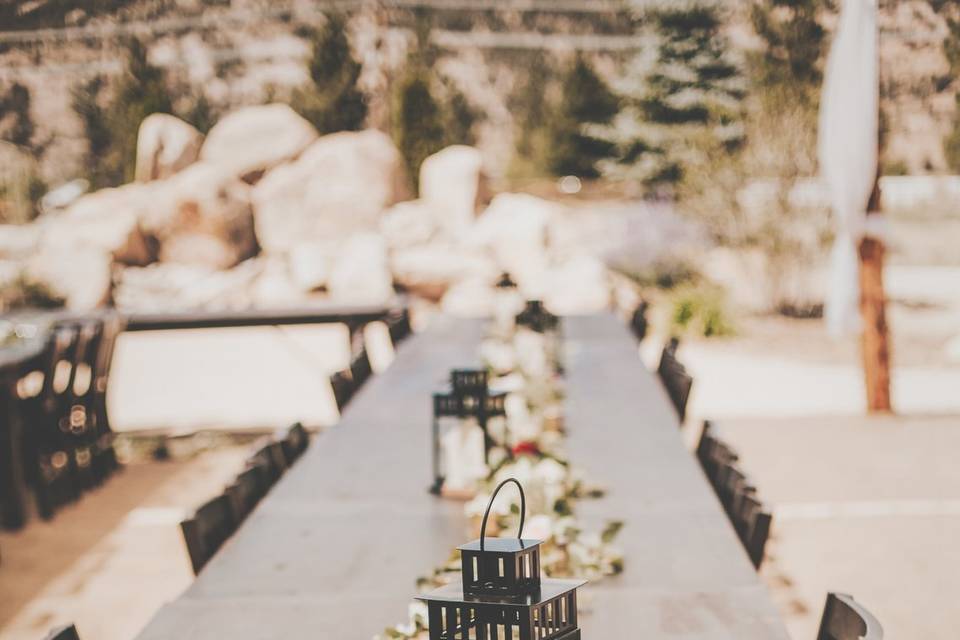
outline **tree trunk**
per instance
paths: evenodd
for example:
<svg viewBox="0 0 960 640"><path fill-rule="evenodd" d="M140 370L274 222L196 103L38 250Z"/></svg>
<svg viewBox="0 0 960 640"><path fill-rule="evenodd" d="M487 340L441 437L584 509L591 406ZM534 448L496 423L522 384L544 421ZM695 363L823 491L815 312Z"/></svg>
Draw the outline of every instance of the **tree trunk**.
<svg viewBox="0 0 960 640"><path fill-rule="evenodd" d="M886 301L883 280L884 244L879 238L865 236L859 246L859 256L860 308L863 326L862 339L862 349L863 365L868 411L872 413L892 412L890 389L890 351L885 309ZM879 186L877 182L871 195L868 211L875 215L879 215Z"/></svg>

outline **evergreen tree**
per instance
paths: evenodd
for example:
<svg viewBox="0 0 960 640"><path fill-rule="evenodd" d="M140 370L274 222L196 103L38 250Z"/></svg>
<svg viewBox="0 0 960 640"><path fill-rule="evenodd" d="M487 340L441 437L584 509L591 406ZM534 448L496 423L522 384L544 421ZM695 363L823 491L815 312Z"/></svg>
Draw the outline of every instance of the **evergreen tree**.
<svg viewBox="0 0 960 640"><path fill-rule="evenodd" d="M817 16L824 8L825 0L758 0L751 6L751 20L754 30L763 42L764 46L750 58L754 86L763 91L789 91L794 99L816 101L822 81L821 65L826 45L826 33Z"/></svg>
<svg viewBox="0 0 960 640"><path fill-rule="evenodd" d="M473 130L478 115L463 93L455 87L449 87L444 105L444 137L445 145L461 144L468 145L475 145L476 139Z"/></svg>
<svg viewBox="0 0 960 640"><path fill-rule="evenodd" d="M117 172L114 163L106 161L113 143L113 133L109 125L108 110L101 106L101 94L106 83L101 75L74 88L71 106L81 122L85 136L87 145L84 161L86 168L87 178L94 188L119 184L123 177L122 172Z"/></svg>
<svg viewBox="0 0 960 640"><path fill-rule="evenodd" d="M934 6L935 10L951 9L951 14L946 17L948 31L943 41L943 51L949 65L949 75L950 81L960 73L960 20L957 16L958 11L956 6L945 7L941 6ZM945 137L943 141L943 147L946 164L951 171L960 172L960 91L955 96L956 109L951 130ZM946 5L946 2L935 3L931 1L931 5Z"/></svg>
<svg viewBox="0 0 960 640"><path fill-rule="evenodd" d="M620 143L622 155L621 170L614 172L626 177L639 178L651 187L676 186L690 167L703 164L716 154L734 152L743 142L742 101L745 95L740 69L730 61L727 39L722 35L720 10L712 4L693 4L684 6L651 9L647 14L659 40L656 61L648 74L642 60L635 60L631 67L630 87L626 90L624 115L618 121L616 140Z"/></svg>
<svg viewBox="0 0 960 640"><path fill-rule="evenodd" d="M141 121L152 113L173 113L172 106L162 70L148 63L145 46L138 40L134 39L129 42L127 50L127 67L110 100L104 98L107 88L102 78L98 77L74 90L73 107L83 124L88 143L86 162L89 179L94 187L115 186L132 180L134 175L137 137Z"/></svg>
<svg viewBox="0 0 960 640"><path fill-rule="evenodd" d="M550 117L548 127L550 142L548 154L548 167L554 175L573 175L590 178L599 177L597 163L601 160L612 156L616 146L609 141L595 137L589 131L590 125L608 125L619 110L619 101L582 55L578 55L571 67L562 79L562 95L560 104Z"/></svg>
<svg viewBox="0 0 960 640"><path fill-rule="evenodd" d="M346 35L346 23L340 15L331 15L322 29L316 35L313 46L313 52L309 65L310 83L294 92L290 105L306 119L312 123L321 134L345 130L359 130L363 125L367 115L366 98L357 86L362 67L353 57Z"/></svg>
<svg viewBox="0 0 960 640"><path fill-rule="evenodd" d="M418 182L417 178L420 166L425 158L443 148L447 139L443 125L443 115L440 105L431 93L429 73L426 68L419 64L414 64L401 82L396 95L393 117L394 140L405 162L408 174L415 191Z"/></svg>
<svg viewBox="0 0 960 640"><path fill-rule="evenodd" d="M218 117L213 108L210 104L202 90L194 100L188 112L184 114L183 119L204 134L208 133L215 123Z"/></svg>
<svg viewBox="0 0 960 640"><path fill-rule="evenodd" d="M34 124L30 115L31 97L29 89L18 82L14 82L4 96L0 100L0 123L7 124L3 128L0 138L21 147L32 150L32 142L34 131Z"/></svg>
<svg viewBox="0 0 960 640"><path fill-rule="evenodd" d="M512 178L523 180L540 178L550 175L549 160L552 142L550 138L551 102L548 97L552 88L551 81L557 76L552 59L542 51L534 50L515 57L513 61L515 72L514 90L509 96L507 105L513 117L514 131L514 154L508 171Z"/></svg>

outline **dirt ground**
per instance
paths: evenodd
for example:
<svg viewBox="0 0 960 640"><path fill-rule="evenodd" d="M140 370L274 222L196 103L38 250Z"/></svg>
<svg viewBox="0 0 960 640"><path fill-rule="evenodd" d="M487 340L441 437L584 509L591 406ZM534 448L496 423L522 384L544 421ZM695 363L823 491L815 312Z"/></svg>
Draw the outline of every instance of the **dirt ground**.
<svg viewBox="0 0 960 640"><path fill-rule="evenodd" d="M127 640L133 638L162 604L178 596L194 578L178 524L203 498L218 494L242 467L248 447L226 445L182 461L150 461L131 463L99 489L84 496L80 502L61 509L50 523L34 520L21 533L0 532L0 635L6 640L37 640L55 625L75 622L82 638L105 640Z"/></svg>

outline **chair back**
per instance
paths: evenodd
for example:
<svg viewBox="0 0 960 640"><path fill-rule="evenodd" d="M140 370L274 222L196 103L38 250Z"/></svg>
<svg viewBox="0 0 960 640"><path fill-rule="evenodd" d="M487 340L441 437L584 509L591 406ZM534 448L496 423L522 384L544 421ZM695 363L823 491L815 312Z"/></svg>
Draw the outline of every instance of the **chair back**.
<svg viewBox="0 0 960 640"><path fill-rule="evenodd" d="M100 319L92 318L77 322L77 336L70 385L67 391L66 416L66 432L71 440L71 453L76 474L76 480L80 489L88 489L98 484L100 479L94 469L94 452L97 441L96 422L94 406L95 384L94 380L96 363L104 325Z"/></svg>
<svg viewBox="0 0 960 640"><path fill-rule="evenodd" d="M247 461L247 468L258 468L267 489L277 482L286 470L287 466L287 461L281 443L271 440L260 447Z"/></svg>
<svg viewBox="0 0 960 640"><path fill-rule="evenodd" d="M264 495L268 488L265 483L264 475L261 468L249 467L238 475L235 480L225 491L229 499L234 522L238 525L245 519Z"/></svg>
<svg viewBox="0 0 960 640"><path fill-rule="evenodd" d="M395 347L412 333L412 329L410 319L409 309L403 308L402 310L389 314L386 320L389 334L392 342Z"/></svg>
<svg viewBox="0 0 960 640"><path fill-rule="evenodd" d="M93 375L93 395L92 420L96 435L96 441L93 453L94 459L94 471L97 477L101 481L117 470L119 466L113 445L113 434L107 411L107 395L109 378L116 342L125 327L125 321L121 315L114 313L103 316L103 327Z"/></svg>
<svg viewBox="0 0 960 640"><path fill-rule="evenodd" d="M204 566L234 531L236 527L231 502L227 494L221 494L201 506L192 517L181 522L181 528L194 573L198 574Z"/></svg>
<svg viewBox="0 0 960 640"><path fill-rule="evenodd" d="M355 390L355 386L349 370L336 371L330 378L330 381L334 397L338 410L342 413L348 403L352 397Z"/></svg>
<svg viewBox="0 0 960 640"><path fill-rule="evenodd" d="M303 425L298 422L283 430L280 434L280 442L285 458L286 463L289 468L303 453L306 449L309 443L309 434Z"/></svg>
<svg viewBox="0 0 960 640"><path fill-rule="evenodd" d="M717 436L715 426L709 421L704 421L703 429L696 450L696 456L708 481L713 488L743 546L755 568L759 569L763 561L772 522L772 514L757 497L757 490L739 465L739 457L735 450Z"/></svg>
<svg viewBox="0 0 960 640"><path fill-rule="evenodd" d="M836 593L829 593L826 600L819 630L816 640L882 640L883 636L882 626L870 612L854 600L852 596Z"/></svg>
<svg viewBox="0 0 960 640"><path fill-rule="evenodd" d="M44 640L79 640L79 636L75 626L71 624L53 629L45 636Z"/></svg>
<svg viewBox="0 0 960 640"><path fill-rule="evenodd" d="M693 379L687 372L684 366L677 358L676 353L679 343L675 337L663 349L657 372L678 415L681 426L685 419L686 409L693 383Z"/></svg>
<svg viewBox="0 0 960 640"><path fill-rule="evenodd" d="M648 329L648 322L646 316L648 308L648 303L642 300L632 313L630 323L630 328L633 334L638 341L642 341L646 336Z"/></svg>
<svg viewBox="0 0 960 640"><path fill-rule="evenodd" d="M368 354L365 348L361 347L358 353L355 355L350 364L350 370L355 389L359 389L368 379L372 373L372 369Z"/></svg>

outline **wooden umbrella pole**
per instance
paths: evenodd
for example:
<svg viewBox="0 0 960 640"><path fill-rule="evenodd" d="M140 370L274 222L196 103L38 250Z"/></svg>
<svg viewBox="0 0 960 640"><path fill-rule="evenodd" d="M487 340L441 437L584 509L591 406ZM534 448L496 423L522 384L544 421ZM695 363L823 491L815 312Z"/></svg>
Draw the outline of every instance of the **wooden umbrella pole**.
<svg viewBox="0 0 960 640"><path fill-rule="evenodd" d="M881 238L865 235L859 246L860 311L863 323L862 336L862 352L864 376L868 411L873 413L892 412L890 389L890 357L889 334L886 318L886 299L883 281L884 244ZM880 215L879 174L867 208L871 215Z"/></svg>

